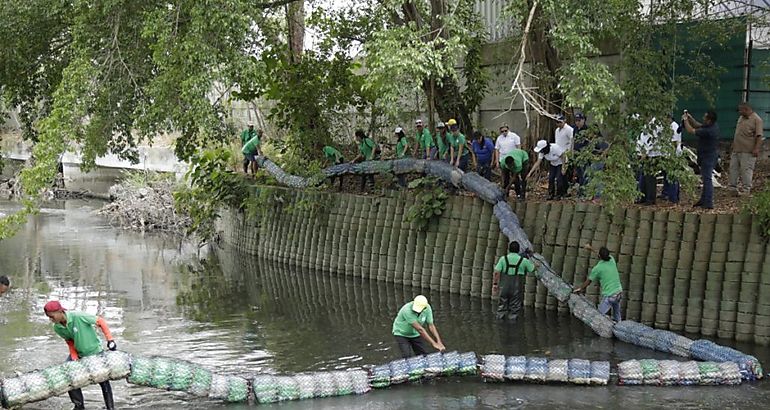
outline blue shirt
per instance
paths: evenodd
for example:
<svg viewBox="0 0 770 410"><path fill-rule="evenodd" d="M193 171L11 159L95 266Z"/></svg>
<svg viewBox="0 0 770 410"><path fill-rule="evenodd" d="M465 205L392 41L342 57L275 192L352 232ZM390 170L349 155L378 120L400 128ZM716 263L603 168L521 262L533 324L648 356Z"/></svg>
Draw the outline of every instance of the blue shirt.
<svg viewBox="0 0 770 410"><path fill-rule="evenodd" d="M699 160L708 159L715 159L720 132L717 124L708 125L704 124L703 126L695 130L695 134L698 139L698 154Z"/></svg>
<svg viewBox="0 0 770 410"><path fill-rule="evenodd" d="M472 142L472 148L476 156L478 162L482 163L486 163L491 162L493 152L495 148L493 143L491 139L484 137L481 145L475 138Z"/></svg>

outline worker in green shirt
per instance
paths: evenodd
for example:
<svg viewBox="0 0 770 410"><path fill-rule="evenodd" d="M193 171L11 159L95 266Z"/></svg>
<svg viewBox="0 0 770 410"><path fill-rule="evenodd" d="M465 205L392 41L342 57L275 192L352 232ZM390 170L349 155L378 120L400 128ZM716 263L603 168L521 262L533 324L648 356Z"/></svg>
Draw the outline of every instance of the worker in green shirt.
<svg viewBox="0 0 770 410"><path fill-rule="evenodd" d="M497 313L497 319L507 319L513 321L517 320L519 314L522 308L524 291L525 275L535 270L535 266L530 260L519 254L520 250L520 244L516 241L511 241L508 246L508 254L500 258L495 266L494 271L492 292L493 296L499 292L499 301Z"/></svg>
<svg viewBox="0 0 770 410"><path fill-rule="evenodd" d="M260 138L262 135L262 130L258 130L257 134L245 143L242 148L242 152L251 165L252 172L255 176L258 169L257 160L256 156L260 155L259 150L260 142ZM248 171L246 168L246 172L248 175Z"/></svg>
<svg viewBox="0 0 770 410"><path fill-rule="evenodd" d="M408 139L406 135L401 127L396 127L394 133L397 142L395 151L395 155L396 159L404 159L409 149L409 143ZM396 176L399 186L406 187L406 176L403 174L397 174Z"/></svg>
<svg viewBox="0 0 770 410"><path fill-rule="evenodd" d="M446 123L449 126L450 134L448 138L450 145L450 165L457 166L461 171L466 171L470 155L470 151L466 145L466 137L460 131L455 119L451 119Z"/></svg>
<svg viewBox="0 0 770 410"><path fill-rule="evenodd" d="M503 181L504 185L503 190L507 198L510 189L510 185L513 184L518 199L524 200L526 193L526 180L525 176L528 171L529 165L529 154L523 150L516 148L500 158L500 168L503 174Z"/></svg>
<svg viewBox="0 0 770 410"><path fill-rule="evenodd" d="M56 334L63 338L67 343L69 350L67 361L76 361L83 357L92 356L102 353L103 349L99 338L94 327L100 327L107 341L107 348L112 351L116 350L117 346L106 323L103 318L83 312L68 311L62 307L58 301L49 301L44 307L44 311L49 320L54 323L53 328ZM99 383L102 391L106 409L110 410L114 409L112 390L109 381ZM68 392L70 398L74 406L74 410L84 409L84 397L81 389L76 389Z"/></svg>
<svg viewBox="0 0 770 410"><path fill-rule="evenodd" d="M257 136L257 132L254 128L254 122L249 122L247 126L249 127L243 131L240 136L240 142L242 147L250 140L256 136ZM248 169L250 161L244 154L243 165L244 174L248 174Z"/></svg>
<svg viewBox="0 0 770 410"><path fill-rule="evenodd" d="M322 149L323 155L330 165L337 165L341 164L345 162L344 156L334 147L326 145ZM333 185L335 180L335 179L339 179L339 188L341 191L343 184L343 176L341 175L331 177Z"/></svg>
<svg viewBox="0 0 770 410"><path fill-rule="evenodd" d="M378 145L370 138L366 134L363 130L359 129L355 131L355 136L358 141L359 151L359 155L350 162L353 163L364 161L370 161L379 159L380 149ZM373 174L363 174L361 177L361 190L364 191L366 187L367 182L371 183L373 189L375 185L374 176Z"/></svg>
<svg viewBox="0 0 770 410"><path fill-rule="evenodd" d="M592 270L585 282L581 285L574 289L573 293L579 294L585 292L585 289L594 281L599 281L601 289L601 300L598 309L602 314L606 314L612 309L612 320L616 322L621 321L621 313L622 287L616 262L606 247L600 247L598 254L600 260ZM590 251L594 251L590 244L586 244L584 248Z"/></svg>
<svg viewBox="0 0 770 410"><path fill-rule="evenodd" d="M420 159L434 159L436 154L436 148L433 139L429 130L425 128L422 120L420 119L415 120L416 134L415 139L417 143L415 147L414 157Z"/></svg>
<svg viewBox="0 0 770 410"><path fill-rule="evenodd" d="M436 142L438 149L437 158L442 161L448 161L448 156L449 146L447 128L443 122L438 122L436 126Z"/></svg>
<svg viewBox="0 0 770 410"><path fill-rule="evenodd" d="M397 342L398 346L403 358L407 358L416 355L424 355L428 353L426 342L438 351L442 351L446 350L434 322L432 309L426 297L422 295L417 295L412 302L407 303L401 307L393 323L392 332Z"/></svg>

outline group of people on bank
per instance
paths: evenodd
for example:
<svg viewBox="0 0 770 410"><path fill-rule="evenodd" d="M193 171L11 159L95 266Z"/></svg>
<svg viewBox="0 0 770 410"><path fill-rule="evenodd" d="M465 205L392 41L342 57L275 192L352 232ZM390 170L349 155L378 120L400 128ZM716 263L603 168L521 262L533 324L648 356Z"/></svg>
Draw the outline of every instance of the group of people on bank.
<svg viewBox="0 0 770 410"><path fill-rule="evenodd" d="M455 119L437 123L434 133L429 132L421 118L415 121L411 138L401 126L395 128L392 159L412 158L444 161L464 171L472 169L489 180L494 170L500 170L503 191L507 195L512 187L518 199L525 199L528 181L544 161L548 169L548 199L559 199L567 195L569 185L576 183L580 188L587 184L592 173L601 172L605 165L601 160L588 164L574 165L574 156L584 150L591 150L598 158L609 146L600 135L589 135L585 114L579 112L574 115L574 125L568 124L564 115L557 115L552 143L541 138L532 149L535 155L533 164L527 151L523 149L520 137L505 124L501 125L495 141L476 130L469 139L461 132ZM650 122L650 130L639 134L636 141L636 151L639 159L638 185L642 204L655 204L657 197L657 179L660 172L660 161L664 161L668 155L682 155L682 133L685 131L697 137L697 169L703 180L703 191L696 207L713 208L713 186L712 175L717 162L717 147L720 134L715 111L707 111L701 123L685 110L679 123L670 115L671 148L665 148L664 125L653 118ZM763 140L763 122L748 103L741 103L738 108L739 114L730 157L729 185L735 194L751 191L753 173ZM362 130L356 130L355 135L359 153L351 162L369 161L381 159L383 148ZM679 202L679 182L663 172L664 182L661 197L675 203ZM330 165L345 163L344 155L334 146L324 146L322 152ZM374 175L366 175L361 178L361 190L366 189L367 183L374 186ZM399 176L399 185L405 185L404 176Z"/></svg>

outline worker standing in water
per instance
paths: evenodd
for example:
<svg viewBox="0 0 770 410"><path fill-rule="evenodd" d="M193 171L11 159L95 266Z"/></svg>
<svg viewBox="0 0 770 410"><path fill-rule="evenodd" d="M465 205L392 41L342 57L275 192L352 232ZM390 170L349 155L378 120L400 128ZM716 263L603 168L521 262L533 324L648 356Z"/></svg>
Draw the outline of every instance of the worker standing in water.
<svg viewBox="0 0 770 410"><path fill-rule="evenodd" d="M499 293L499 301L497 313L497 319L507 319L513 321L517 320L523 304L524 287L526 274L535 271L535 264L520 254L520 244L516 241L511 241L508 247L508 254L501 257L495 266L494 270L493 285L492 291L493 295Z"/></svg>
<svg viewBox="0 0 770 410"><path fill-rule="evenodd" d="M573 292L579 294L585 292L585 289L594 281L599 281L601 289L601 301L597 308L602 315L606 315L611 309L612 313L612 320L615 322L621 322L621 316L622 287L616 262L606 247L601 247L598 252L599 261L591 271L588 277L584 283L576 288ZM590 244L586 244L584 248L589 251L594 251Z"/></svg>
<svg viewBox="0 0 770 410"><path fill-rule="evenodd" d="M426 342L439 351L444 351L445 347L442 342L438 330L434 324L433 313L426 297L422 295L417 295L413 301L405 304L399 311L394 321L393 325L392 332L398 344L402 357L407 358L416 355L423 355L428 353Z"/></svg>
<svg viewBox="0 0 770 410"><path fill-rule="evenodd" d="M44 307L44 311L47 317L54 323L53 328L56 334L65 340L69 348L69 355L66 361L77 360L83 357L92 356L102 353L103 349L95 328L96 325L101 329L107 341L107 348L114 352L117 347L107 324L103 318L83 312L69 311L63 308L58 301L50 301ZM106 409L110 410L114 409L114 404L111 386L109 381L99 383L102 391ZM68 392L70 399L74 405L74 410L84 409L84 397L81 389L75 389Z"/></svg>

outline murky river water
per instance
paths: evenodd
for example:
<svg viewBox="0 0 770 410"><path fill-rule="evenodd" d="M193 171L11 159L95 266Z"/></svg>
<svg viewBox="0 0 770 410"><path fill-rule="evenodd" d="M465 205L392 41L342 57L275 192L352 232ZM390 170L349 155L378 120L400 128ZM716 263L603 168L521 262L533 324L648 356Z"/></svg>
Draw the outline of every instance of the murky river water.
<svg viewBox="0 0 770 410"><path fill-rule="evenodd" d="M133 353L166 356L193 361L220 372L245 375L263 372L279 373L354 367L396 359L398 352L390 334L392 320L399 307L417 292L411 288L344 277L333 277L223 250L199 253L197 247L172 238L121 231L108 226L91 212L98 204L70 201L44 208L15 238L0 242L0 272L12 276L15 288L9 297L0 298L0 376L60 363L67 356L66 344L54 334L41 308L48 298L59 298L67 307L102 314L111 325L120 349ZM365 396L323 399L274 405L283 409L306 408L333 409L356 408L372 409L547 408L650 408L675 406L679 408L763 408L770 399L770 382L733 387L671 388L635 387L591 387L501 384L485 384L476 378L453 378L373 392ZM567 315L530 310L519 324L508 325L492 320L492 303L455 295L427 293L447 348L485 353L517 354L616 361L634 358L669 358L662 354L596 336L580 322ZM191 398L181 393L163 392L119 382L113 383L118 408L246 408ZM34 409L71 408L66 396L25 407ZM769 349L750 345L737 347L758 357L770 367ZM102 408L100 391L93 387L85 390L88 407ZM14 204L0 203L1 213L12 209Z"/></svg>

